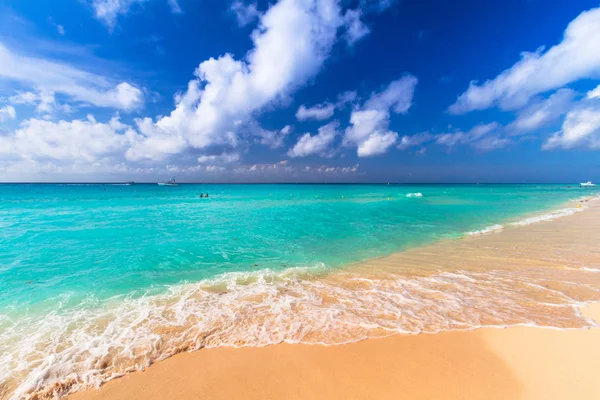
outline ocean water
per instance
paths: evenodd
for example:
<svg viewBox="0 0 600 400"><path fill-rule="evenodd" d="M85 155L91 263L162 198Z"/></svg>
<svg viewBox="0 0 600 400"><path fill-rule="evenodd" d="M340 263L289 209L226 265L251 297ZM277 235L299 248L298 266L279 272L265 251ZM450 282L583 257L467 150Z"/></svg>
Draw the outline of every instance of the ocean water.
<svg viewBox="0 0 600 400"><path fill-rule="evenodd" d="M432 243L442 239L493 233L507 224L525 225L579 211L561 208L565 202L598 192L565 185L222 185L186 184L171 188L148 184L122 185L100 184L1 184L0 193L0 398L19 398L56 382L52 395L91 386L182 351L207 346L265 345L282 341L333 344L397 332L413 333L503 323L502 314L480 316L475 320L457 319L451 322L442 313L426 321L414 314L411 320L400 319L398 310L413 304L391 301L400 294L418 287L422 304L434 300L425 294L450 284L468 287L469 278L446 270L435 283L422 275L404 283L370 280L367 288L360 279L345 272L349 264ZM510 283L490 275L485 282L508 298L512 297ZM385 300L390 307L374 317L371 305ZM331 276L343 277L344 285L337 285ZM208 199L198 196L208 192Z"/></svg>

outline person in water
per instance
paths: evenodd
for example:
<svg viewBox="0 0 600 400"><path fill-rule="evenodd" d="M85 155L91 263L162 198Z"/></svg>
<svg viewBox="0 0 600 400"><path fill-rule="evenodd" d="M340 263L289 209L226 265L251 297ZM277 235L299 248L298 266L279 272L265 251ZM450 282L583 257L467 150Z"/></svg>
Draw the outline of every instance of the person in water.
<svg viewBox="0 0 600 400"><path fill-rule="evenodd" d="M207 199L209 196L208 192L205 196Z"/></svg>
<svg viewBox="0 0 600 400"><path fill-rule="evenodd" d="M202 198L205 196L201 193L199 197Z"/></svg>

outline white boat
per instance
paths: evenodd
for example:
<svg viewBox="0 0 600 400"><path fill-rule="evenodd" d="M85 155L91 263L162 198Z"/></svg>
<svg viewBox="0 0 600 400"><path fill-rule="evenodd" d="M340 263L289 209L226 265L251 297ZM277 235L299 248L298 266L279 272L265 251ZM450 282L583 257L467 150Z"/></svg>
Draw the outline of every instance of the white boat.
<svg viewBox="0 0 600 400"><path fill-rule="evenodd" d="M581 183L579 184L583 187L593 187L597 186L590 181L587 182L583 183Z"/></svg>
<svg viewBox="0 0 600 400"><path fill-rule="evenodd" d="M176 183L175 178L172 178L172 179L166 182L158 182L157 184L160 186L178 186L178 183Z"/></svg>

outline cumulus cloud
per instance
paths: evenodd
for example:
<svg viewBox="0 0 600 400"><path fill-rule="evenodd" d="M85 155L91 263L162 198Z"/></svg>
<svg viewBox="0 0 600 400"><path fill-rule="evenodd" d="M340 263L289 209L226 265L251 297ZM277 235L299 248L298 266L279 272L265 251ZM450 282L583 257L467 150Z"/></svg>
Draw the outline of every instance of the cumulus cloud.
<svg viewBox="0 0 600 400"><path fill-rule="evenodd" d="M260 13L257 8L257 2L245 4L241 1L234 1L231 6L231 10L235 15L239 26L245 26L251 23L260 17Z"/></svg>
<svg viewBox="0 0 600 400"><path fill-rule="evenodd" d="M480 85L476 82L471 82L468 88L449 109L451 113L460 114L475 110L480 110L498 106L503 109L517 109L525 106L533 96L553 90L584 78L600 78L600 53L597 48L600 41L600 8L595 8L582 13L567 26L562 41L545 52L543 47L533 53L529 52L524 52L521 59L510 68L504 71L494 79L488 80Z"/></svg>
<svg viewBox="0 0 600 400"><path fill-rule="evenodd" d="M600 98L597 96L600 86L594 90L587 93L589 94L574 106L567 114L562 124L561 130L555 133L544 143L543 148L547 150L559 148L566 149L579 148L600 149Z"/></svg>
<svg viewBox="0 0 600 400"><path fill-rule="evenodd" d="M12 104L21 104L35 106L36 112L49 115L50 114L57 110L67 113L72 112L72 107L66 104L60 104L56 101L54 92L40 87L37 91L22 91L10 97L9 100Z"/></svg>
<svg viewBox="0 0 600 400"><path fill-rule="evenodd" d="M392 82L381 92L373 94L360 108L353 111L350 118L351 126L346 129L343 141L345 145L356 145L358 157L367 157L382 154L397 141L398 133L389 130L390 111L396 113L405 114L411 106L417 79L411 75L405 75L404 77Z"/></svg>
<svg viewBox="0 0 600 400"><path fill-rule="evenodd" d="M519 112L518 116L515 121L508 126L508 129L517 134L530 132L536 130L556 121L567 112L570 107L575 96L575 91L565 88L559 90L543 101L535 101L523 110Z"/></svg>
<svg viewBox="0 0 600 400"><path fill-rule="evenodd" d="M342 108L343 106L356 100L357 95L356 91L347 91L339 94L336 103L325 102L311 107L307 107L304 105L300 106L296 113L296 118L301 121L313 119L314 120L324 120L332 117L336 109Z"/></svg>
<svg viewBox="0 0 600 400"><path fill-rule="evenodd" d="M16 117L16 112L13 106L9 105L0 108L0 122L7 121L5 120L11 119L15 119Z"/></svg>
<svg viewBox="0 0 600 400"><path fill-rule="evenodd" d="M332 117L334 113L336 105L329 103L322 103L309 108L303 105L300 106L296 113L296 118L301 121L312 119L317 120L324 120Z"/></svg>
<svg viewBox="0 0 600 400"><path fill-rule="evenodd" d="M141 90L127 82L116 83L112 79L79 69L64 63L51 61L46 59L24 56L10 50L0 42L0 79L18 82L22 84L28 84L46 93L61 93L73 100L101 107L113 108L128 111L137 108L143 104L143 95Z"/></svg>
<svg viewBox="0 0 600 400"><path fill-rule="evenodd" d="M195 71L196 79L189 82L187 91L176 97L176 108L170 115L157 119L152 129L167 135L182 136L190 147L201 149L214 144L230 144L236 142L243 130L262 138L261 142L274 148L282 144L282 133L257 129L253 121L254 115L266 107L274 105L285 98L319 72L336 39L337 32L343 21L337 0L309 0L305 1L281 0L266 11L260 18L259 24L252 34L254 46L241 61L228 54L202 62Z"/></svg>
<svg viewBox="0 0 600 400"><path fill-rule="evenodd" d="M125 150L135 139L135 133L126 125L121 123L117 116L107 123L99 123L91 115L82 120L52 122L38 119L25 120L16 131L8 135L0 136L0 156L6 156L17 161L32 161L42 163L50 161L59 164L69 164L75 162L93 163L112 158L118 161L122 161L122 156Z"/></svg>
<svg viewBox="0 0 600 400"><path fill-rule="evenodd" d="M304 157L315 154L326 154L330 146L338 135L339 122L335 121L319 128L318 133L312 137L310 133L307 133L300 137L294 147L287 152L290 157Z"/></svg>

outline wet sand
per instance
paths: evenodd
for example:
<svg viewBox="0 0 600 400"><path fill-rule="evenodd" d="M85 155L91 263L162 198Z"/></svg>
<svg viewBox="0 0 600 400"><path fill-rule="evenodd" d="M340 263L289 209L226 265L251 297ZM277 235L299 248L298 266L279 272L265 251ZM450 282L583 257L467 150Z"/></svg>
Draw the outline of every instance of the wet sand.
<svg viewBox="0 0 600 400"><path fill-rule="evenodd" d="M118 399L350 399L583 399L600 398L600 327L584 330L563 330L517 327L508 329L487 328L466 332L449 332L409 336L401 335L340 346L278 345L261 348L221 348L181 354L159 363L142 372L109 382L99 390L90 390L70 396L71 400ZM586 315L600 320L600 303L587 308Z"/></svg>
<svg viewBox="0 0 600 400"><path fill-rule="evenodd" d="M592 329L562 329L531 327L487 328L416 335L399 335L334 346L283 344L261 347L203 349L195 352L179 354L146 369L109 382L97 390L92 389L69 396L71 400L164 399L400 399L600 399L600 303L595 302L579 307ZM574 284L556 283L557 289L580 302L598 301L598 292L590 289L600 286L600 200L594 200L583 204L587 209L559 219L518 227L507 226L502 232L440 243L374 260L353 267L358 274L424 273L428 270L491 270L518 271L525 279L547 273L546 288L552 289L552 278L567 274Z"/></svg>

